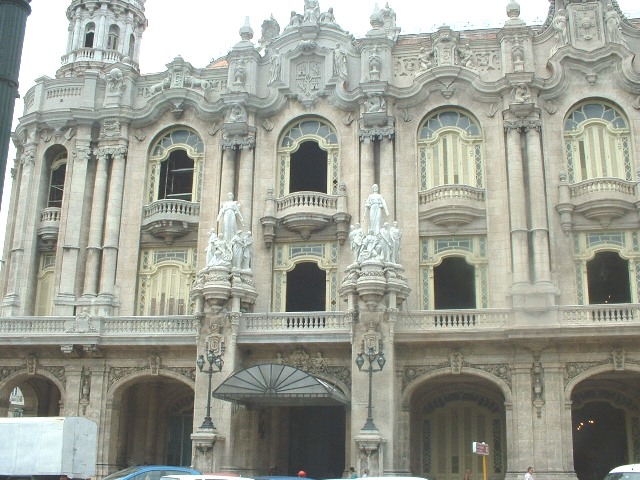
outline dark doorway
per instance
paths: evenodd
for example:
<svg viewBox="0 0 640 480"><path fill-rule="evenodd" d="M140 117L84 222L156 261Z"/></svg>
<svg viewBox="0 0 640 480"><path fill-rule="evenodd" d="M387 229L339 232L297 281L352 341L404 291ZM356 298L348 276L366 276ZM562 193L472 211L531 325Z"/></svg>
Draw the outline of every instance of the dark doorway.
<svg viewBox="0 0 640 480"><path fill-rule="evenodd" d="M192 197L192 190L194 174L194 161L187 154L185 150L176 150L171 153L166 161L162 162L161 167L159 185L158 199L171 199L191 201Z"/></svg>
<svg viewBox="0 0 640 480"><path fill-rule="evenodd" d="M625 416L624 411L613 407L609 402L590 402L572 412L573 430L574 465L576 474L579 480L601 480L613 467L624 464L629 463L626 453L628 452L626 439Z"/></svg>
<svg viewBox="0 0 640 480"><path fill-rule="evenodd" d="M286 312L291 312L314 311L326 311L326 273L318 267L316 263L310 262L304 262L296 265L294 269L287 274Z"/></svg>
<svg viewBox="0 0 640 480"><path fill-rule="evenodd" d="M468 264L463 257L447 257L434 270L435 309L476 309L475 286L475 271L473 266Z"/></svg>
<svg viewBox="0 0 640 480"><path fill-rule="evenodd" d="M310 141L302 143L296 152L291 154L290 169L290 177L289 192L308 191L327 193L327 152L321 149L316 142Z"/></svg>
<svg viewBox="0 0 640 480"><path fill-rule="evenodd" d="M598 252L594 258L587 263L587 270L589 297L589 304L627 303L631 302L628 262L620 257L617 252Z"/></svg>
<svg viewBox="0 0 640 480"><path fill-rule="evenodd" d="M309 478L342 478L345 466L345 413L343 407L291 407L290 412L290 430L289 475L296 476L298 471L304 470Z"/></svg>

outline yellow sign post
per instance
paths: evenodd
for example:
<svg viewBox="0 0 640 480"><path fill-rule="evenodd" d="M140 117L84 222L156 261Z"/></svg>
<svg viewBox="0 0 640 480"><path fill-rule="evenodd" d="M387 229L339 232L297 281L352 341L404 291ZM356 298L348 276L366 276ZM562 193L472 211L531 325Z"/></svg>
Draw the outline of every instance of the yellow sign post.
<svg viewBox="0 0 640 480"><path fill-rule="evenodd" d="M482 456L483 464L483 480L487 480L487 457L489 454L489 447L487 443L481 442L472 442L472 452Z"/></svg>

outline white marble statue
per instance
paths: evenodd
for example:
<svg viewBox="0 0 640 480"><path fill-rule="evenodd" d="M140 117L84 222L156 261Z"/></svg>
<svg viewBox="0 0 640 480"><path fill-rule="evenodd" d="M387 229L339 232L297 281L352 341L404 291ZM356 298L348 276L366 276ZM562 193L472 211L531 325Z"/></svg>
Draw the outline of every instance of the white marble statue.
<svg viewBox="0 0 640 480"><path fill-rule="evenodd" d="M251 267L252 258L253 254L253 240L252 233L249 231L245 233L242 239L242 257L241 268L244 270L249 270Z"/></svg>
<svg viewBox="0 0 640 480"><path fill-rule="evenodd" d="M229 192L227 195L227 200L223 202L220 208L219 214L216 221L219 225L218 230L223 236L224 240L230 242L231 240L238 230L238 219L243 226L244 224L244 220L240 211L240 206L238 202L234 200L233 193Z"/></svg>
<svg viewBox="0 0 640 480"><path fill-rule="evenodd" d="M368 210L369 216L369 221L368 228L373 231L373 233L377 235L383 222L383 215L388 216L389 214L386 202L382 195L379 193L379 189L377 184L372 185L372 192L365 201L365 214ZM364 218L361 222L364 223Z"/></svg>
<svg viewBox="0 0 640 480"><path fill-rule="evenodd" d="M351 225L350 229L349 238L352 252L354 253L354 260L357 261L359 257L360 251L362 247L364 238L364 233L359 223L354 225Z"/></svg>
<svg viewBox="0 0 640 480"><path fill-rule="evenodd" d="M402 233L395 220L389 229L389 233L391 241L391 253L389 261L392 263L398 264L399 260L400 244Z"/></svg>
<svg viewBox="0 0 640 480"><path fill-rule="evenodd" d="M389 224L388 222L384 222L378 233L380 248L380 253L381 259L386 262L390 261L391 255L392 246L390 234Z"/></svg>

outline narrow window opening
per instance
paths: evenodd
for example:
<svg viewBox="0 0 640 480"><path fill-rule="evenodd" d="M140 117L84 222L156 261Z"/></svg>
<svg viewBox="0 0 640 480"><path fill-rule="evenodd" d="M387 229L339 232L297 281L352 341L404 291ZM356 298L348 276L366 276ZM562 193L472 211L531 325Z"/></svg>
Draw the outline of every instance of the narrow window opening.
<svg viewBox="0 0 640 480"><path fill-rule="evenodd" d="M298 150L291 155L290 178L290 193L301 191L311 191L327 193L327 152L321 149L315 141L308 141L301 144Z"/></svg>
<svg viewBox="0 0 640 480"><path fill-rule="evenodd" d="M435 267L434 271L435 309L476 309L475 283L475 274L474 267L468 264L463 257L446 257L439 266Z"/></svg>
<svg viewBox="0 0 640 480"><path fill-rule="evenodd" d="M119 29L116 25L112 25L109 30L108 38L107 49L112 50L117 50L118 46L119 34Z"/></svg>
<svg viewBox="0 0 640 480"><path fill-rule="evenodd" d="M64 190L64 186L66 174L66 163L61 163L51 172L49 194L48 202L47 206L54 208L61 208L62 204Z"/></svg>
<svg viewBox="0 0 640 480"><path fill-rule="evenodd" d="M84 42L84 47L87 48L93 48L94 44L95 32L95 26L92 22L86 26Z"/></svg>
<svg viewBox="0 0 640 480"><path fill-rule="evenodd" d="M587 272L589 296L589 304L608 304L631 303L629 272L628 262L620 257L617 252L598 252L591 261L587 262Z"/></svg>
<svg viewBox="0 0 640 480"><path fill-rule="evenodd" d="M326 311L326 273L318 267L316 263L310 262L304 262L296 265L294 269L287 274L286 311L290 312L315 311Z"/></svg>
<svg viewBox="0 0 640 480"><path fill-rule="evenodd" d="M194 172L194 161L187 154L185 150L176 150L171 153L166 161L161 164L158 199L172 199L192 201L192 192Z"/></svg>

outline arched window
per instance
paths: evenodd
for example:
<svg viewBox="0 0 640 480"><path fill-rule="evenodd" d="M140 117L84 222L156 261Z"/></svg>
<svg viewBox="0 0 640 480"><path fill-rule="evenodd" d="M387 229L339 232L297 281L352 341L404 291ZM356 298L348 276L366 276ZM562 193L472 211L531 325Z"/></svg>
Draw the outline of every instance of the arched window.
<svg viewBox="0 0 640 480"><path fill-rule="evenodd" d="M195 251L191 248L177 248L173 249L151 249L142 251L140 264L137 299L137 309L138 315L156 316L161 315L186 315L192 313L190 298L191 286L195 277Z"/></svg>
<svg viewBox="0 0 640 480"><path fill-rule="evenodd" d="M195 132L185 129L178 129L166 133L152 148L149 169L147 195L148 204L158 200L181 200L198 203L200 199L203 160L204 156L204 145L201 139Z"/></svg>
<svg viewBox="0 0 640 480"><path fill-rule="evenodd" d="M63 199L65 178L66 178L67 154L66 150L61 152L55 156L52 162L50 172L49 193L48 198L47 207L52 208L61 208Z"/></svg>
<svg viewBox="0 0 640 480"><path fill-rule="evenodd" d="M457 256L443 258L442 263L434 268L434 286L435 310L452 309L476 309L475 267L469 264L464 257Z"/></svg>
<svg viewBox="0 0 640 480"><path fill-rule="evenodd" d="M621 258L618 252L610 251L597 252L592 260L587 262L587 275L589 299L589 304L606 304L631 303L631 297L629 273L629 261Z"/></svg>
<svg viewBox="0 0 640 480"><path fill-rule="evenodd" d="M107 49L112 50L117 50L118 46L120 30L117 25L111 25L109 29L107 44Z"/></svg>
<svg viewBox="0 0 640 480"><path fill-rule="evenodd" d="M617 108L600 102L590 102L582 105L573 110L565 120L564 129L565 149L567 160L567 174L569 183L576 183L591 179L608 177L632 181L632 175L630 145L630 135L628 123Z"/></svg>
<svg viewBox="0 0 640 480"><path fill-rule="evenodd" d="M273 297L272 310L277 312L292 311L334 311L339 310L338 299L338 276L337 272L338 254L338 242L324 242L310 243L282 243L275 246L275 255Z"/></svg>
<svg viewBox="0 0 640 480"><path fill-rule="evenodd" d="M483 188L483 160L481 131L476 121L462 111L452 110L446 110L437 113L428 118L420 128L418 142L420 177L420 189L424 191L436 187L446 185L466 185L478 188Z"/></svg>
<svg viewBox="0 0 640 480"><path fill-rule="evenodd" d="M86 25L85 29L84 42L84 47L87 48L93 48L94 46L95 32L95 25L92 21Z"/></svg>
<svg viewBox="0 0 640 480"><path fill-rule="evenodd" d="M278 181L277 196L281 197L297 191L317 191L334 195L338 194L339 162L339 153L337 135L332 127L321 119L305 119L296 123L286 130L280 140L278 151Z"/></svg>

